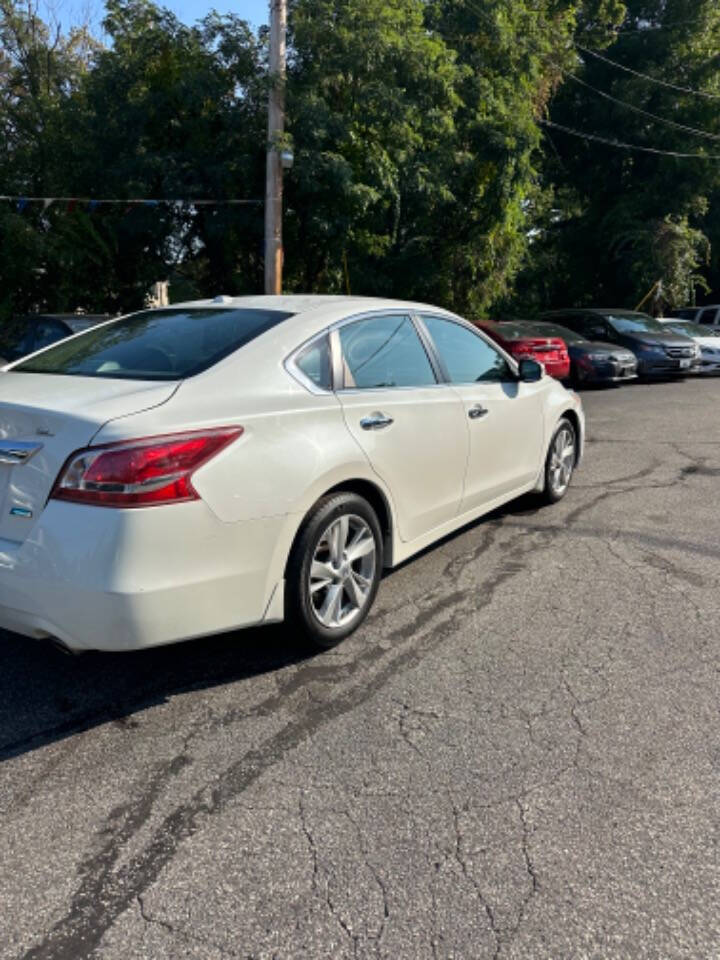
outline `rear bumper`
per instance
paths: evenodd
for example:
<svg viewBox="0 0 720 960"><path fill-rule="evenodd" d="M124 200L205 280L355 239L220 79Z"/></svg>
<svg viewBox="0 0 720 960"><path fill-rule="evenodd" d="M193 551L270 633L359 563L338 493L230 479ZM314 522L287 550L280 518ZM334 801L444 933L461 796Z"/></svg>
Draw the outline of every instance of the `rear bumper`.
<svg viewBox="0 0 720 960"><path fill-rule="evenodd" d="M202 501L138 511L106 509L51 502L24 544L0 539L0 627L31 637L55 637L71 651L91 650L120 651L149 647L282 618L284 553L278 550L288 525L288 516L227 524L220 522Z"/></svg>

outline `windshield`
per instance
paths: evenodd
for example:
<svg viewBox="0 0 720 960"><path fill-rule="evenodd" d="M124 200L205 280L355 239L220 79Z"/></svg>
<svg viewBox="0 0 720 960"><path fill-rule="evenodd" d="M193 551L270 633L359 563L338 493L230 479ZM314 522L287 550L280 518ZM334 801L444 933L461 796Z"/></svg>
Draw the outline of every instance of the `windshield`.
<svg viewBox="0 0 720 960"><path fill-rule="evenodd" d="M615 330L622 333L648 332L657 333L667 332L666 326L649 316L642 314L608 314L605 318Z"/></svg>
<svg viewBox="0 0 720 960"><path fill-rule="evenodd" d="M665 326L674 332L693 338L698 337L720 337L720 331L716 330L711 327L701 325L685 321L674 321L671 323L666 323Z"/></svg>
<svg viewBox="0 0 720 960"><path fill-rule="evenodd" d="M13 367L11 372L39 373L137 380L180 380L200 373L253 339L292 315L281 311L257 309L203 308L173 308L141 312L95 328L69 341L64 341Z"/></svg>

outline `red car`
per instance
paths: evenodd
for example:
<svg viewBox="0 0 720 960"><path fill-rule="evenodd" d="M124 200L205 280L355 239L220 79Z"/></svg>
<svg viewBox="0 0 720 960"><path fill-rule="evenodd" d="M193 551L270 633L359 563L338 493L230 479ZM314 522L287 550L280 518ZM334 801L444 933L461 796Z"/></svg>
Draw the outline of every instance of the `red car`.
<svg viewBox="0 0 720 960"><path fill-rule="evenodd" d="M516 359L531 358L543 364L548 374L560 380L568 378L570 374L570 359L566 343L561 337L549 336L538 336L537 329L531 324L526 324L520 321L497 322L481 322L476 325L491 337Z"/></svg>

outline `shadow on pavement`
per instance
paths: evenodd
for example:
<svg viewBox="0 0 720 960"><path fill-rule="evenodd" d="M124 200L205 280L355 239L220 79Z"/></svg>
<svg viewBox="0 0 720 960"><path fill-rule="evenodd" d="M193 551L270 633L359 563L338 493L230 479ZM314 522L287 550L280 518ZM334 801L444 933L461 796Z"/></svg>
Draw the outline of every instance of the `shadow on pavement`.
<svg viewBox="0 0 720 960"><path fill-rule="evenodd" d="M75 657L64 653L47 641L37 641L0 630L0 762L110 721L133 725L132 714L166 701L174 695L236 682L306 661L310 655L289 629L281 625L239 631L131 653L85 653ZM532 515L542 508L534 496L524 496L436 542L395 569L414 562L468 530L511 515Z"/></svg>
<svg viewBox="0 0 720 960"><path fill-rule="evenodd" d="M171 696L193 690L215 687L279 669L307 658L307 653L286 628L266 627L204 638L170 646L123 654L92 653L70 656L59 651L49 641L39 641L0 631L0 762L112 720L132 725L132 714L168 700Z"/></svg>

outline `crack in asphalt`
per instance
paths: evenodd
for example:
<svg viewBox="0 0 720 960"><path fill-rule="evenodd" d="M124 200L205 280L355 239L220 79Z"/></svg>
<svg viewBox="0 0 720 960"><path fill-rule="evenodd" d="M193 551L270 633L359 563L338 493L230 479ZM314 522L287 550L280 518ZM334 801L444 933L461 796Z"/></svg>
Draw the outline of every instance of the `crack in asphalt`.
<svg viewBox="0 0 720 960"><path fill-rule="evenodd" d="M280 731L227 767L210 787L205 785L165 816L143 849L115 870L122 850L146 823L160 794L191 759L184 753L158 766L137 798L114 810L107 819L107 828L98 834L99 848L84 857L78 871L80 882L67 913L24 956L25 960L76 960L93 955L107 932L123 912L137 902L143 910L141 897L185 843L208 819L221 813L260 777L313 734L370 700L388 681L420 664L424 658L442 645L469 612L479 612L493 602L497 590L525 570L531 559L565 533L563 526L519 525L506 518L490 520L481 541L472 551L448 561L442 579L455 581L504 532L519 530L503 539L502 550L515 559L500 563L494 573L480 581L477 592L459 590L443 595L436 591L412 602L417 612L411 621L389 633L390 650L375 646L365 648L353 661L343 664L299 664L288 679L278 679L277 691L252 709L254 714L272 713L280 707L295 707L295 714ZM517 933L528 906L540 887L529 847L530 833L522 798L514 794L521 818L523 854L531 889L523 899L511 937ZM572 509L564 516L564 527L573 526L585 514L610 498L628 492L617 485L640 477L637 472L612 482L609 489ZM345 679L350 685L325 701L304 696L297 704L291 701L293 694L312 682L324 682L330 690ZM328 892L328 905L357 952L357 937L337 913ZM490 927L500 944L494 912L478 891ZM572 714L579 742L585 731L576 711L578 703L576 696ZM317 853L301 807L301 821L315 858ZM233 723L239 718L232 710L217 723ZM576 759L556 773L553 781L576 763ZM456 846L458 862L467 876L460 850ZM383 888L386 918L389 914L387 891ZM376 669L367 681L363 678L370 668ZM369 624L376 623L386 615L379 614Z"/></svg>

